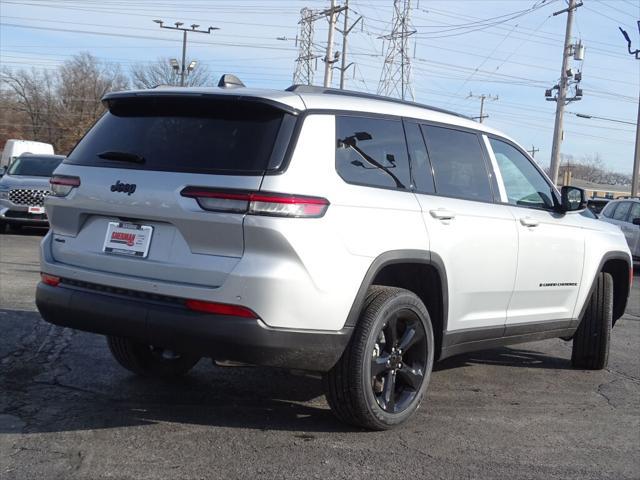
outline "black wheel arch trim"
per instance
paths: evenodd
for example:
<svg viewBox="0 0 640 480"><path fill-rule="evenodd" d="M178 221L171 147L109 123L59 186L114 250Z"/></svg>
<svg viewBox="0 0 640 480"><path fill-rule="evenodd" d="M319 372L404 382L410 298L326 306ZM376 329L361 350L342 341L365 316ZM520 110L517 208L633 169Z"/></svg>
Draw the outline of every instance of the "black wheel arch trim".
<svg viewBox="0 0 640 480"><path fill-rule="evenodd" d="M366 273L352 305L345 323L345 327L354 327L357 323L363 303L366 297L367 292L379 272L385 267L389 265L401 263L412 263L423 264L433 266L439 275L442 292L442 315L443 331L447 330L448 306L448 287L446 271L444 263L441 257L436 253L426 250L422 250L403 249L388 251L383 253L374 259Z"/></svg>
<svg viewBox="0 0 640 480"><path fill-rule="evenodd" d="M633 271L633 267L629 255L622 251L611 251L604 254L592 279L590 287L577 319L577 325L581 321L586 311L589 302L589 300L596 285L598 275L602 272L606 263L612 260L623 260L627 265L628 270L626 282L627 288L626 295L620 297L616 297L615 280L614 278L614 302L618 299L618 301L623 303L616 306L614 303L614 309L613 324L615 325L616 320L624 314L631 290L629 283L629 276Z"/></svg>

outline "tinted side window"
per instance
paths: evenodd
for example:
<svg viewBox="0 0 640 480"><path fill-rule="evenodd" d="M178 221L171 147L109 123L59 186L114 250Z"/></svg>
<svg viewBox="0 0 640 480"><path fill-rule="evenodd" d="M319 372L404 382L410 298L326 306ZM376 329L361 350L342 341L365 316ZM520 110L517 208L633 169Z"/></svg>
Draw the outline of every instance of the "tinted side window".
<svg viewBox="0 0 640 480"><path fill-rule="evenodd" d="M614 220L625 221L631 206L631 202L620 202L614 213L612 217Z"/></svg>
<svg viewBox="0 0 640 480"><path fill-rule="evenodd" d="M603 216L611 219L618 205L618 203L608 203L604 208L602 211Z"/></svg>
<svg viewBox="0 0 640 480"><path fill-rule="evenodd" d="M401 120L392 120L361 117L336 116L336 169L340 176L349 183L380 187L405 189L410 187L410 172L403 127Z"/></svg>
<svg viewBox="0 0 640 480"><path fill-rule="evenodd" d="M426 147L419 125L415 123L405 123L405 130L414 183L416 191L423 193L434 193L435 190L432 170Z"/></svg>
<svg viewBox="0 0 640 480"><path fill-rule="evenodd" d="M634 219L639 218L640 218L640 203L636 202L634 202L631 207L630 214L628 218L628 222L632 223Z"/></svg>
<svg viewBox="0 0 640 480"><path fill-rule="evenodd" d="M510 144L490 137L490 143L502 176L509 204L520 206L551 209L554 205L552 189L543 176L535 167L527 157Z"/></svg>
<svg viewBox="0 0 640 480"><path fill-rule="evenodd" d="M492 191L480 141L476 134L447 128L422 125L422 127L434 173L436 192L440 194L467 199L485 201L493 201Z"/></svg>

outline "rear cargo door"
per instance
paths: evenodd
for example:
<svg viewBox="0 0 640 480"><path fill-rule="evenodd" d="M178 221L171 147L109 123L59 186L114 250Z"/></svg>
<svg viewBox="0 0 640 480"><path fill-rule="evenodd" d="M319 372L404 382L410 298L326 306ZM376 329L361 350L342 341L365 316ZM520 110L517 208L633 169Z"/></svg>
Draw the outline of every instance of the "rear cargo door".
<svg viewBox="0 0 640 480"><path fill-rule="evenodd" d="M109 110L88 133L55 174L80 177L80 185L65 197L51 198L47 205L54 236L52 255L57 262L89 269L157 280L215 287L221 284L243 254L243 214L204 210L196 199L182 196L181 192L187 187L204 187L235 191L258 190L265 172L280 165L290 138L296 117L273 106L239 100L160 96L156 97L113 99L109 105Z"/></svg>

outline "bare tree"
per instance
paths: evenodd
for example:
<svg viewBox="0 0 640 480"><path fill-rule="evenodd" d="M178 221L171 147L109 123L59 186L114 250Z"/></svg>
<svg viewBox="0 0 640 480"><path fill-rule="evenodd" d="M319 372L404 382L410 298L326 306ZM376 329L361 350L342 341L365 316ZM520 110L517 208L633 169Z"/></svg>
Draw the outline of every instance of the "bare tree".
<svg viewBox="0 0 640 480"><path fill-rule="evenodd" d="M171 67L169 58L158 58L155 62L139 63L132 66L131 71L132 84L136 88L152 88L161 85L179 85L180 81L180 73ZM198 64L193 71L189 72L185 78L185 86L202 86L211 85L210 76L208 69L205 65Z"/></svg>
<svg viewBox="0 0 640 480"><path fill-rule="evenodd" d="M116 90L122 90L128 88L128 80L121 72L118 66L101 63L89 53L80 53L62 65L59 70L57 95L60 103L58 122L65 127L64 140L60 146L63 151L68 151L90 126L103 114L104 110L100 100L106 93Z"/></svg>
<svg viewBox="0 0 640 480"><path fill-rule="evenodd" d="M581 179L590 182L608 185L630 185L631 180L630 176L616 172L612 172L605 167L605 163L602 156L598 153L584 155L581 159L577 159L572 155L561 155L561 166L559 171L562 176L565 171L570 171L573 178Z"/></svg>
<svg viewBox="0 0 640 480"><path fill-rule="evenodd" d="M25 126L29 136L33 139L50 142L55 136L55 119L57 103L55 88L55 76L46 70L22 70L14 71L4 68L1 73L2 84L9 90L4 95L4 100L13 109L13 113L21 118Z"/></svg>

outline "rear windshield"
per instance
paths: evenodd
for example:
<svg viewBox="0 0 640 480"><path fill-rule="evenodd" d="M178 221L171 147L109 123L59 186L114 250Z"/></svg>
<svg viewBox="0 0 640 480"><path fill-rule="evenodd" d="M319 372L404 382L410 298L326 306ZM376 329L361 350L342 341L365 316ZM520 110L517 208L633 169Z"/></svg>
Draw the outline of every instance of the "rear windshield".
<svg viewBox="0 0 640 480"><path fill-rule="evenodd" d="M183 97L157 98L127 98L112 100L108 112L101 118L72 151L65 163L93 166L181 172L249 175L263 173L267 170L277 169L283 159L272 159L275 145L283 141L279 132L286 129L294 122L293 116L271 106L254 102L205 99L201 97L187 98ZM280 147L274 150L284 155Z"/></svg>
<svg viewBox="0 0 640 480"><path fill-rule="evenodd" d="M55 169L62 161L64 157L36 157L32 156L26 157L21 156L14 159L14 160L8 170L8 175L22 176L50 177Z"/></svg>

